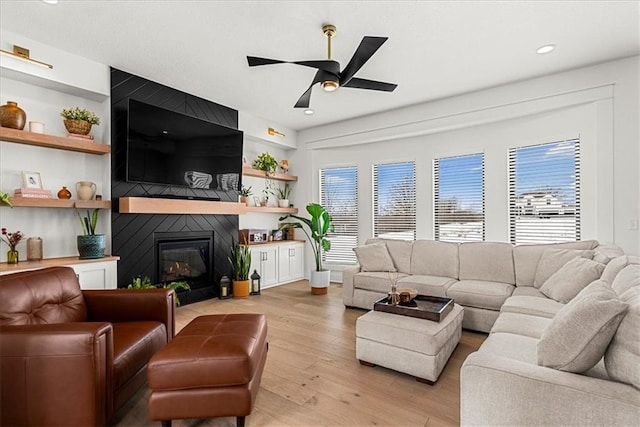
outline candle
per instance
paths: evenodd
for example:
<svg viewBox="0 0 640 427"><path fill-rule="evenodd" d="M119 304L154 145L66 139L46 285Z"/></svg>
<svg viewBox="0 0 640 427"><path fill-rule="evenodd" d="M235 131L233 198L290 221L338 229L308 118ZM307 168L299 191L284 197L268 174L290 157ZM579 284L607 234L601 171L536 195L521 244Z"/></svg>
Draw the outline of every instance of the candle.
<svg viewBox="0 0 640 427"><path fill-rule="evenodd" d="M27 260L34 260L32 261L42 260L43 254L42 239L39 237L31 237L27 239Z"/></svg>

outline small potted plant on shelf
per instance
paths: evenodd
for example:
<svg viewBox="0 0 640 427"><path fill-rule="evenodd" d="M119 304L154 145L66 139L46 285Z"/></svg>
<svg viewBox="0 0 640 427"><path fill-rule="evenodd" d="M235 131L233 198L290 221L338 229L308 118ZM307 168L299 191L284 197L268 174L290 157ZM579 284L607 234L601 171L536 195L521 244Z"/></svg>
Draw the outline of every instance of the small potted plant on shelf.
<svg viewBox="0 0 640 427"><path fill-rule="evenodd" d="M264 171L269 176L275 173L278 166L278 163L274 157L267 152L263 152L253 161L253 168Z"/></svg>
<svg viewBox="0 0 640 427"><path fill-rule="evenodd" d="M328 212L322 205L315 203L310 203L305 207L311 218L305 218L290 214L279 218L280 222L291 218L298 220L298 222L290 222L281 225L281 229L288 227L299 228L303 230L307 237L313 249L316 267L315 271L310 271L310 278L311 292L316 295L326 294L330 281L330 270L324 270L322 263L322 253L331 250L331 242L327 239L328 233L333 232L332 218Z"/></svg>
<svg viewBox="0 0 640 427"><path fill-rule="evenodd" d="M276 196L279 198L278 203L279 207L284 208L288 208L289 206L289 198L291 190L291 189L288 182L281 187L276 188Z"/></svg>
<svg viewBox="0 0 640 427"><path fill-rule="evenodd" d="M249 275L251 264L251 252L248 245L233 241L231 249L231 254L228 259L232 267L232 276L233 298L248 298L250 289L249 282Z"/></svg>
<svg viewBox="0 0 640 427"><path fill-rule="evenodd" d="M99 209L94 209L91 213L88 209L85 216L81 215L77 208L75 209L83 231L83 235L77 235L77 246L80 259L90 259L103 258L106 245L106 236L103 234L95 234L99 213Z"/></svg>
<svg viewBox="0 0 640 427"><path fill-rule="evenodd" d="M244 205L248 205L249 196L252 194L252 186L246 187L243 184L239 192L240 200L240 202L246 204Z"/></svg>
<svg viewBox="0 0 640 427"><path fill-rule="evenodd" d="M88 135L91 130L92 125L99 125L100 121L99 117L94 113L88 110L76 107L74 108L66 108L61 111L61 116L65 119L64 122L65 127L70 134L81 135Z"/></svg>
<svg viewBox="0 0 640 427"><path fill-rule="evenodd" d="M3 227L1 230L0 240L1 240L8 245L9 249L7 253L7 264L17 264L19 261L19 252L16 248L24 236L19 230L13 233L7 231L7 229Z"/></svg>

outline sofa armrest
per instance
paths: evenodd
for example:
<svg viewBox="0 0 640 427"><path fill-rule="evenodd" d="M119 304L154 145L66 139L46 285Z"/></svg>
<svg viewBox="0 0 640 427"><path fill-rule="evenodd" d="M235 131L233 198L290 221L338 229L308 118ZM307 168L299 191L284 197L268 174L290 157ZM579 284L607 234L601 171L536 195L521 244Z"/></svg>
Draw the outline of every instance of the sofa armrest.
<svg viewBox="0 0 640 427"><path fill-rule="evenodd" d="M461 425L611 425L635 425L640 417L640 391L627 384L560 371L480 351L470 354L462 366L460 379Z"/></svg>
<svg viewBox="0 0 640 427"><path fill-rule="evenodd" d="M354 280L354 275L360 272L360 265L356 265L354 266L349 266L344 268L342 274L343 298L343 302L345 306L353 306L354 285L353 278Z"/></svg>
<svg viewBox="0 0 640 427"><path fill-rule="evenodd" d="M0 331L0 425L49 425L62 423L69 425L105 425L106 415L112 406L112 385L113 347L112 326L107 323L66 323L54 324L3 326Z"/></svg>
<svg viewBox="0 0 640 427"><path fill-rule="evenodd" d="M143 321L157 321L164 324L167 332L167 342L173 338L175 329L175 292L171 289L143 289L139 290L127 289L116 289L112 290L82 290L87 309L89 321L118 322Z"/></svg>

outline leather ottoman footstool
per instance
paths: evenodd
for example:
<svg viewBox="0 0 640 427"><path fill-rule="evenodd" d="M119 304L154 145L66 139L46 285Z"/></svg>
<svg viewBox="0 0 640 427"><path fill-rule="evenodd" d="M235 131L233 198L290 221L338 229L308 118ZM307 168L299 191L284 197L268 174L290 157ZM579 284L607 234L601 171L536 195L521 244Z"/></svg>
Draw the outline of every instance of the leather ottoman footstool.
<svg viewBox="0 0 640 427"><path fill-rule="evenodd" d="M170 426L173 419L197 419L235 416L239 427L244 426L245 417L250 414L259 388L268 350L266 317L262 314L227 314L201 316L196 318L184 328L164 347L150 359L147 370L148 381L151 392L149 399L150 419L162 422L164 426Z"/></svg>

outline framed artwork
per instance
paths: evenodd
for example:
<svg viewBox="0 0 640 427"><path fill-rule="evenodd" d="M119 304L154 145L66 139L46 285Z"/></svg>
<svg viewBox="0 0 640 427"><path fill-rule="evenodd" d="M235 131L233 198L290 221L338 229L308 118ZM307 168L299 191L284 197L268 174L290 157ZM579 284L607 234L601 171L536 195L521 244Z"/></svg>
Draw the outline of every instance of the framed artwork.
<svg viewBox="0 0 640 427"><path fill-rule="evenodd" d="M22 188L39 189L43 189L40 173L38 172L30 172L22 171Z"/></svg>

